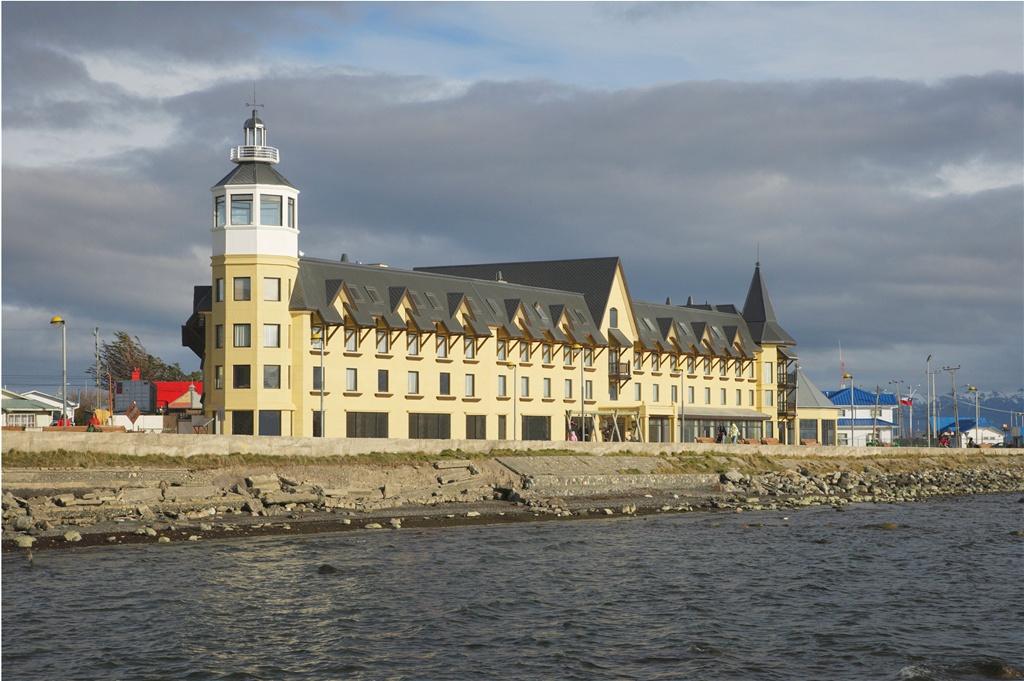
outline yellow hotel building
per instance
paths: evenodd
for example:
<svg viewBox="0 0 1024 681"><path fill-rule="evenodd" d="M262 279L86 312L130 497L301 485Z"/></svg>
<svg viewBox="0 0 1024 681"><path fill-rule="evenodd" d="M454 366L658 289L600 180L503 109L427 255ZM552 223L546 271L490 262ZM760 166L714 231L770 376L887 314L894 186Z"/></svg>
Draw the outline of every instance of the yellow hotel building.
<svg viewBox="0 0 1024 681"><path fill-rule="evenodd" d="M218 433L301 436L420 438L565 441L573 433L581 439L673 442L712 438L736 425L741 439L834 442L836 409L795 367L794 340L778 323L758 263L742 311L731 305L657 304L633 300L618 257L400 269L299 256L299 191L275 169L279 151L267 144L267 130L255 112L244 124L244 144L230 150L235 168L213 187L211 284L194 287L193 313L182 328L182 342L201 358L205 384L204 411Z"/></svg>

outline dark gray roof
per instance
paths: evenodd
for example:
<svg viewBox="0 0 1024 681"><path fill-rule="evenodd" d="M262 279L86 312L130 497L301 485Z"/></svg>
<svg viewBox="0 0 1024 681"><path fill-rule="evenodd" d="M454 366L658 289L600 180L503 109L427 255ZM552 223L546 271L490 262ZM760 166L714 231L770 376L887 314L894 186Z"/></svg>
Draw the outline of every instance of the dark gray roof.
<svg viewBox="0 0 1024 681"><path fill-rule="evenodd" d="M678 306L634 301L633 308L641 343L651 349L659 343L664 347L670 347L668 340L669 330L674 328L680 343L685 349L692 345L697 347L702 352L710 354L708 346L700 342L705 330L709 332L712 350L719 356L740 356L734 348L733 341L738 338L748 357L753 355L759 348L742 317L736 312L734 306Z"/></svg>
<svg viewBox="0 0 1024 681"><path fill-rule="evenodd" d="M476 335L490 335L489 327L502 327L514 338L522 335L512 320L517 310L522 309L529 334L535 339L552 338L558 340L565 337L557 325L559 319L551 314L552 309L567 310L570 334L577 341L605 345L606 341L590 313L583 294L495 281L483 281L439 274L302 257L290 304L291 309L317 311L328 323L340 324L344 321L332 304L341 285L346 287L351 304L345 310L359 325L373 326L379 319L396 327L398 303L406 294L412 303L413 321L421 329L432 330L438 322L451 332L464 332L462 320L453 316L463 301L472 313L469 324Z"/></svg>
<svg viewBox="0 0 1024 681"><path fill-rule="evenodd" d="M796 400L797 408L834 408L838 409L839 407L820 391L817 387L805 374L798 366L797 371L797 389Z"/></svg>
<svg viewBox="0 0 1024 681"><path fill-rule="evenodd" d="M247 162L239 164L223 178L213 186L248 184L282 185L294 188L294 186L269 163L259 162Z"/></svg>
<svg viewBox="0 0 1024 681"><path fill-rule="evenodd" d="M795 345L796 341L778 324L768 292L760 271L759 261L755 267L753 276L748 291L742 314L748 325L751 333L759 344L768 343L786 345Z"/></svg>
<svg viewBox="0 0 1024 681"><path fill-rule="evenodd" d="M489 281L494 281L499 273L504 281L529 286L582 293L593 317L601 325L612 284L619 261L618 257L594 258L444 266L418 267L414 270Z"/></svg>

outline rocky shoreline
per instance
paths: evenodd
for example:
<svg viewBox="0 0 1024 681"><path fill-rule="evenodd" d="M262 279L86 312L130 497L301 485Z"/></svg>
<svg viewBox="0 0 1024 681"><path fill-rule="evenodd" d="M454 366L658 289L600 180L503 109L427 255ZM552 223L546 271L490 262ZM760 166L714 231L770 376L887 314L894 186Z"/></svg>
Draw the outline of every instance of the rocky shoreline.
<svg viewBox="0 0 1024 681"><path fill-rule="evenodd" d="M581 519L701 511L734 512L789 509L826 504L840 509L847 504L911 502L940 496L1024 492L1024 462L1016 458L973 466L891 471L869 466L821 471L823 462L783 462L772 470L743 472L736 468L705 474L679 474L670 457L526 457L503 459L440 459L428 465L336 471L315 467L294 467L289 470L214 471L203 474L188 470L126 471L4 471L3 518L3 549L25 551L85 546L196 541L225 538L363 530L392 530L510 522Z"/></svg>

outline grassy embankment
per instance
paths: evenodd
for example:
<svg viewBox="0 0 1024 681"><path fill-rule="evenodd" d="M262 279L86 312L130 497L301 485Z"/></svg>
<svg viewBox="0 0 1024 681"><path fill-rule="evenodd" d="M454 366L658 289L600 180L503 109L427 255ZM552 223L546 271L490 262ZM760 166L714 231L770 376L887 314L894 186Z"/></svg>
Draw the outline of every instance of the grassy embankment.
<svg viewBox="0 0 1024 681"><path fill-rule="evenodd" d="M34 453L11 451L0 458L3 469L31 468L92 469L127 468L172 468L202 470L251 466L267 467L284 466L367 466L383 468L427 464L444 459L484 460L499 457L532 456L581 456L577 452L555 449L524 451L496 449L486 453L472 453L449 449L437 454L379 452L347 456L280 456L246 453L189 456L149 455L137 456L112 453L89 453L58 451ZM900 453L897 449L862 457L800 456L787 449L774 456L758 452L749 454L684 452L658 454L662 462L657 471L664 473L720 473L733 469L750 474L782 470L799 466L815 473L831 472L839 470L893 472L984 467L1024 467L1024 457L959 450L948 450L925 454ZM604 456L638 456L629 451ZM632 471L624 466L623 473Z"/></svg>

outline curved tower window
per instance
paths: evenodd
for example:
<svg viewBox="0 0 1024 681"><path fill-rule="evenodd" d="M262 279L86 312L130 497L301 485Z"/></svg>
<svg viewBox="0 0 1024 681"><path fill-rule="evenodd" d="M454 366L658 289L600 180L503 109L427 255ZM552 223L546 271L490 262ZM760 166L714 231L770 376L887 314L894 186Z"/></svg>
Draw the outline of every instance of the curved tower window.
<svg viewBox="0 0 1024 681"><path fill-rule="evenodd" d="M217 196L215 199L215 226L222 227L226 225L226 217L225 196Z"/></svg>
<svg viewBox="0 0 1024 681"><path fill-rule="evenodd" d="M612 328L618 328L618 312L617 308L612 307L609 311L609 326Z"/></svg>
<svg viewBox="0 0 1024 681"><path fill-rule="evenodd" d="M288 198L288 227L293 228L295 227L295 198Z"/></svg>
<svg viewBox="0 0 1024 681"><path fill-rule="evenodd" d="M277 226L282 225L282 197L278 195L274 195L260 194L260 224L264 225Z"/></svg>
<svg viewBox="0 0 1024 681"><path fill-rule="evenodd" d="M233 194L231 197L231 223L234 225L251 225L253 214L252 210L253 194Z"/></svg>

